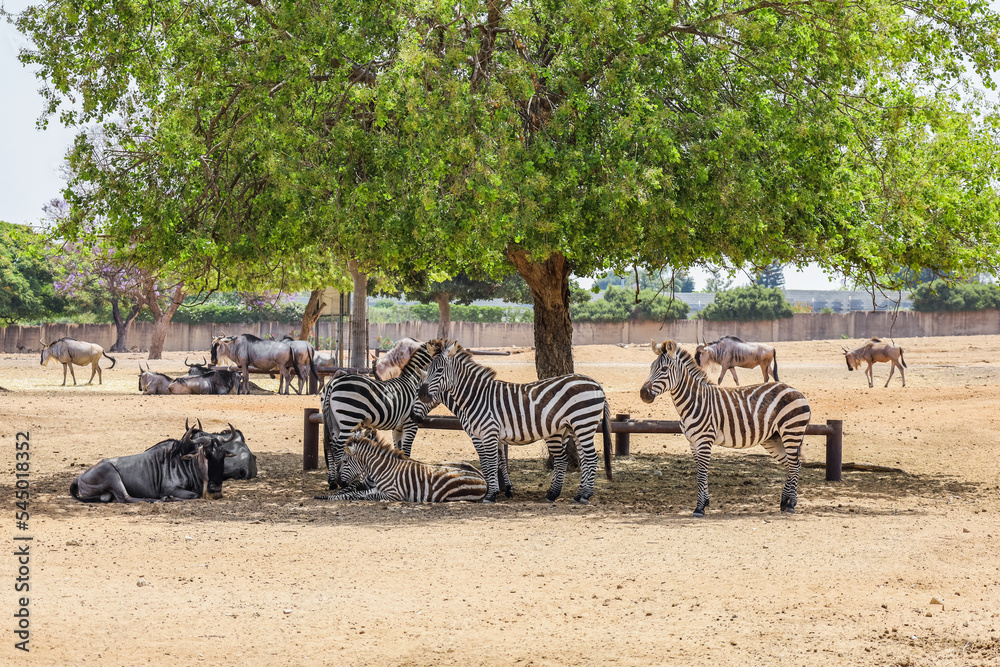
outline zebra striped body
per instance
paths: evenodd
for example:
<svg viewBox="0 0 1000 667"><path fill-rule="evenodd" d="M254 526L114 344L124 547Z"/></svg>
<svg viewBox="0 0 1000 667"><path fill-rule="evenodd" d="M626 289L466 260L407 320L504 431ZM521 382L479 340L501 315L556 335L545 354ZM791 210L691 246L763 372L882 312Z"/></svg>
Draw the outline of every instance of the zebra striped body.
<svg viewBox="0 0 1000 667"><path fill-rule="evenodd" d="M399 376L385 382L362 375L347 375L336 378L323 389L321 406L324 422L324 447L328 470L328 482L331 490L341 484L340 469L344 443L348 435L355 427L360 426L393 431L394 443L409 455L418 426L410 417L422 375L440 348L440 342L432 341L414 351Z"/></svg>
<svg viewBox="0 0 1000 667"><path fill-rule="evenodd" d="M466 463L449 463L434 465L412 460L399 450L379 440L373 431L352 433L344 445L342 475L348 486L332 495L317 498L331 500L370 500L416 502L481 501L488 490L486 481L477 469Z"/></svg>
<svg viewBox="0 0 1000 667"><path fill-rule="evenodd" d="M639 394L643 401L649 403L665 390L669 393L681 418L681 427L691 446L697 467L698 500L694 516L703 516L709 501L707 477L712 446L718 445L735 448L746 448L761 444L787 472L787 479L783 489L780 506L782 511L793 512L797 501L797 484L801 465L800 452L805 431L812 413L804 394L786 384L774 382L735 388L723 388L711 383L690 354L669 340L661 344L651 343L658 356L652 365L650 375Z"/></svg>
<svg viewBox="0 0 1000 667"><path fill-rule="evenodd" d="M420 400L431 404L445 395L450 397L449 405L474 443L489 487L484 502L494 502L499 491L497 477L500 443L520 445L543 439L555 460L553 476L547 498L553 502L560 494L567 466L567 448L574 443L578 449L582 472L579 491L573 500L586 504L593 495L597 458L593 443L598 426L603 426L605 439L605 469L610 480L610 436L609 413L603 388L591 378L577 374L554 377L523 385L495 380L495 371L474 362L469 353L456 343L451 343L431 363L424 383L420 388Z"/></svg>

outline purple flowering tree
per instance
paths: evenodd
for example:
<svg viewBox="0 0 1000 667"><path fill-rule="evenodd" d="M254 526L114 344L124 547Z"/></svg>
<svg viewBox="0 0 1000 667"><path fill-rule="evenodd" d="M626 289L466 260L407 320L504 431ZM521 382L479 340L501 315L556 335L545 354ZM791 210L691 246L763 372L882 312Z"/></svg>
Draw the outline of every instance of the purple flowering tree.
<svg viewBox="0 0 1000 667"><path fill-rule="evenodd" d="M86 293L95 294L111 308L112 318L116 328L116 341L109 351L120 352L128 351L127 337L133 323L146 304L146 285L153 277L114 249L84 242L72 243L66 242L63 247L64 251L61 262L62 274L53 284L58 292L70 297L78 297ZM61 199L52 199L43 209L50 223L57 227L68 219L70 212L68 203Z"/></svg>

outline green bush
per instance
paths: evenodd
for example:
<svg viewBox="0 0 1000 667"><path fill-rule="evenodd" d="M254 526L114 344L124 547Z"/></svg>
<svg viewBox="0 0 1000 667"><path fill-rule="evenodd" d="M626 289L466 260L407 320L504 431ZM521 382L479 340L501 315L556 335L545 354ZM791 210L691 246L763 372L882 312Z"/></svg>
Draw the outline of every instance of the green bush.
<svg viewBox="0 0 1000 667"><path fill-rule="evenodd" d="M757 285L716 292L714 302L705 307L699 314L702 319L714 321L742 321L769 320L792 317L793 309L781 290L776 288L767 288Z"/></svg>
<svg viewBox="0 0 1000 667"><path fill-rule="evenodd" d="M632 290L611 286L603 293L602 298L571 307L572 319L578 322L623 322L630 319L659 321L665 318L671 320L686 318L689 306L680 300L671 300L669 295L658 294L653 290L642 290L639 294L639 303L635 304L635 294Z"/></svg>
<svg viewBox="0 0 1000 667"><path fill-rule="evenodd" d="M486 323L529 323L533 321L533 309L515 306L485 306L452 304L450 311L451 321L462 321ZM439 309L437 304L403 304L392 302L384 303L380 301L369 308L369 323L395 323L409 321L437 322L439 318Z"/></svg>
<svg viewBox="0 0 1000 667"><path fill-rule="evenodd" d="M172 318L171 322L196 324L205 323L227 324L232 323L251 323L271 321L300 324L304 313L305 304L296 303L284 304L275 307L255 308L251 309L241 305L223 304L215 302L208 302L203 304L179 308ZM147 311L144 311L145 317L141 315L139 319L151 319Z"/></svg>
<svg viewBox="0 0 1000 667"><path fill-rule="evenodd" d="M912 310L923 312L962 311L975 311L1000 308L1000 289L996 285L977 283L947 283L939 278L931 282L918 285L912 292Z"/></svg>

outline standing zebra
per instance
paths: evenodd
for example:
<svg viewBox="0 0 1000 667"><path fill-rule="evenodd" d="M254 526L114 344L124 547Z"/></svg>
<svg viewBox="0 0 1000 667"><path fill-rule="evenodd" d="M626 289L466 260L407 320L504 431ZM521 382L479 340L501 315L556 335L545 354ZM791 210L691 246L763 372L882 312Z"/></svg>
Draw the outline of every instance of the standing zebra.
<svg viewBox="0 0 1000 667"><path fill-rule="evenodd" d="M567 449L574 441L580 454L581 482L575 502L586 504L593 494L597 463L594 440L598 426L603 426L605 468L608 479L612 478L610 463L610 431L609 410L603 389L594 379L578 374L559 376L525 384L506 383L495 379L495 370L477 364L468 352L456 342L450 342L432 362L419 392L420 400L428 404L449 396L448 406L460 420L464 429L473 440L489 488L483 502L495 502L499 489L497 478L500 443L523 445L543 438L555 459L552 481L546 498L553 502L560 494L567 466Z"/></svg>
<svg viewBox="0 0 1000 667"><path fill-rule="evenodd" d="M330 500L369 500L419 502L481 501L487 490L486 481L477 469L466 463L447 463L434 465L412 460L401 451L381 441L373 430L366 430L351 432L344 446L341 476L348 486L334 494L316 498Z"/></svg>
<svg viewBox="0 0 1000 667"><path fill-rule="evenodd" d="M698 497L694 517L703 517L709 502L707 481L712 445L720 445L735 448L747 448L760 443L778 463L786 467L788 476L782 492L780 509L793 514L797 501L797 485L801 464L800 453L802 442L811 414L806 398L802 393L786 384L777 382L734 388L723 388L713 384L688 352L671 340L659 344L651 340L651 347L658 356L651 366L650 375L640 391L640 398L649 404L661 393L668 390L681 419L681 427L690 444L697 467Z"/></svg>
<svg viewBox="0 0 1000 667"><path fill-rule="evenodd" d="M343 482L339 474L343 445L349 433L358 425L378 429L392 430L394 442L409 456L418 425L410 416L417 394L417 389L424 371L441 348L441 341L432 341L415 348L399 376L383 382L363 375L346 375L335 378L323 390L321 404L324 423L324 446L328 472L328 482L331 490Z"/></svg>

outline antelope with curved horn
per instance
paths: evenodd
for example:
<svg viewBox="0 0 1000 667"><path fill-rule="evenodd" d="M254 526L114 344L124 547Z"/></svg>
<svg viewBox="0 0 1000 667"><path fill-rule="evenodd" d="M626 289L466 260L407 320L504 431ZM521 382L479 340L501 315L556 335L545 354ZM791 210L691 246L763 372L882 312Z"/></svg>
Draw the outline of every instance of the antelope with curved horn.
<svg viewBox="0 0 1000 667"><path fill-rule="evenodd" d="M903 357L903 348L884 342L877 338L872 338L862 346L852 351L841 345L849 371L856 370L864 362L868 363L865 373L871 389L873 385L873 363L886 362L891 364L890 374L884 386L887 387L897 367L900 373L903 387L906 387L904 370L907 366Z"/></svg>

